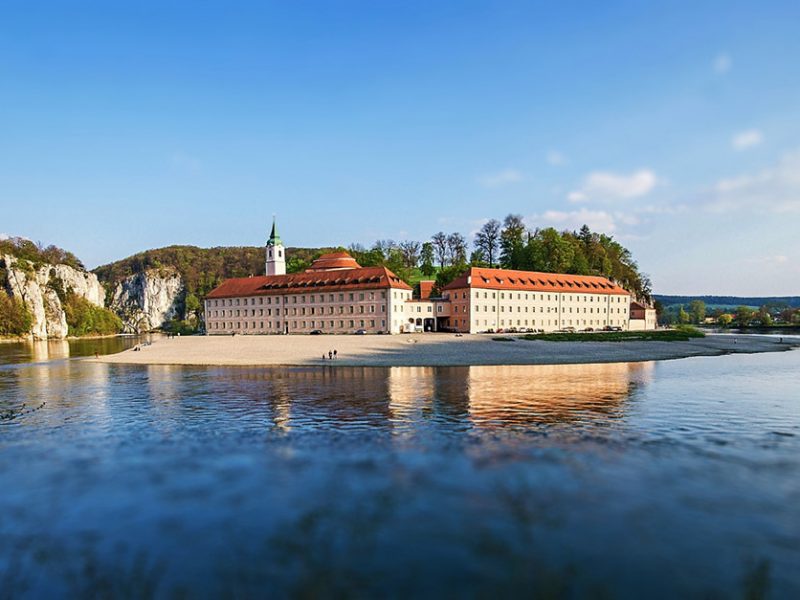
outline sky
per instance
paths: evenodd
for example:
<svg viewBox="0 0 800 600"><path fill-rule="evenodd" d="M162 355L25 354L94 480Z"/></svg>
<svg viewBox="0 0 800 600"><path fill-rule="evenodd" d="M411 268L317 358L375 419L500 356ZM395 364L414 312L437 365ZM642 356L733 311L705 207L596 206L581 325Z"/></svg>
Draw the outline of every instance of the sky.
<svg viewBox="0 0 800 600"><path fill-rule="evenodd" d="M8 0L0 5L0 235L17 235L72 250L91 268L149 248L172 245L263 245L275 213L284 243L291 246L368 245L377 239L424 240L441 229L472 236L487 219L520 213L531 227L579 228L583 222L628 246L659 294L799 295L800 284L800 3L794 2L414 2L328 0L324 2L45 2Z"/></svg>

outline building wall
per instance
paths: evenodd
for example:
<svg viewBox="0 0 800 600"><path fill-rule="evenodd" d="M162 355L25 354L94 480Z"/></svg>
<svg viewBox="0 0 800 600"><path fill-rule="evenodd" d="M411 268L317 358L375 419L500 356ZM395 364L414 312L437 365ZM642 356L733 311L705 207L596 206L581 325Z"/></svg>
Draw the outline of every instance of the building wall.
<svg viewBox="0 0 800 600"><path fill-rule="evenodd" d="M512 328L553 331L571 327L580 330L617 326L623 329L656 329L655 310L645 310L645 318L631 320L629 314L630 296L619 294L558 293L466 288L445 291L443 300L413 301L411 290L391 288L364 290L267 295L205 300L206 327L208 335L253 334L279 334L286 333L301 334L317 330L327 333L352 333L360 329L370 332L402 333L416 330L416 319L437 318L437 329L441 325L458 332L473 333Z"/></svg>
<svg viewBox="0 0 800 600"><path fill-rule="evenodd" d="M389 300L390 304L390 333L401 333L405 331L405 326L410 310L407 306L406 301L411 299L412 295L411 290L396 289L392 289Z"/></svg>
<svg viewBox="0 0 800 600"><path fill-rule="evenodd" d="M362 290L327 292L314 292L205 300L206 331L209 335L252 334L274 334L289 333L309 333L314 330L320 330L326 333L351 333L361 329L374 333L392 331L394 293L410 296L411 291L382 288Z"/></svg>
<svg viewBox="0 0 800 600"><path fill-rule="evenodd" d="M656 309L648 308L644 310L635 310L631 311L630 330L634 331L653 330L657 329L657 324Z"/></svg>
<svg viewBox="0 0 800 600"><path fill-rule="evenodd" d="M547 331L553 331L571 327L577 330L596 329L614 325L628 330L630 296L621 294L561 293L471 288L465 288L445 291L445 297L450 300L452 308L450 327L461 332L478 333L493 329L526 328Z"/></svg>

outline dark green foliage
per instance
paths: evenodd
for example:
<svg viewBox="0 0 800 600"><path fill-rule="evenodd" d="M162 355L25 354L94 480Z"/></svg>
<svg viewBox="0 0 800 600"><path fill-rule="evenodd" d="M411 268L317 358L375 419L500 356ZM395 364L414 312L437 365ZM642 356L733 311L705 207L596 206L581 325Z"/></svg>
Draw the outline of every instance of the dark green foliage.
<svg viewBox="0 0 800 600"><path fill-rule="evenodd" d="M68 333L72 336L97 335L110 335L119 333L122 329L122 321L111 311L105 308L96 306L84 298L71 293L67 293L63 306L68 326Z"/></svg>
<svg viewBox="0 0 800 600"><path fill-rule="evenodd" d="M669 306L679 304L687 304L696 299L703 300L707 306L714 306L732 308L742 305L749 306L766 306L780 309L788 307L800 308L800 296L768 297L747 297L725 296L711 296L707 295L693 296L686 296L664 295L658 294L656 299L661 301L665 306Z"/></svg>
<svg viewBox="0 0 800 600"><path fill-rule="evenodd" d="M8 254L27 262L36 267L46 264L64 264L80 270L84 270L84 265L80 262L75 255L56 246L52 245L45 247L40 243L35 243L28 239L17 237L13 237L4 240L0 240L0 254Z"/></svg>
<svg viewBox="0 0 800 600"><path fill-rule="evenodd" d="M566 341L616 342L631 341L687 341L694 338L701 338L706 335L695 328L688 326L680 326L669 330L645 331L602 332L586 333L562 333L530 334L522 336L522 339L534 341L553 341L557 342Z"/></svg>
<svg viewBox="0 0 800 600"><path fill-rule="evenodd" d="M460 275L464 273L468 267L465 265L452 265L439 269L436 275L436 282L434 286L433 293L436 296L441 295L441 290Z"/></svg>
<svg viewBox="0 0 800 600"><path fill-rule="evenodd" d="M435 274L436 270L434 264L435 256L433 242L426 242L421 245L420 270L424 276L431 276Z"/></svg>
<svg viewBox="0 0 800 600"><path fill-rule="evenodd" d="M195 325L191 321L187 320L173 319L164 327L164 331L170 333L178 335L190 335L196 333L197 329Z"/></svg>
<svg viewBox="0 0 800 600"><path fill-rule="evenodd" d="M494 263L494 257L488 253L499 249L499 267L507 269L603 276L612 279L631 292L638 298L647 302L651 300L651 283L648 277L640 272L629 251L608 235L594 233L585 224L579 232L569 231L560 232L553 228L529 230L520 215L507 215L498 234L499 222L492 220L476 235L475 244L476 251L471 255L470 266L487 266ZM438 242L448 237L440 232L432 238L432 247L438 249ZM454 263L443 247L440 262L445 265Z"/></svg>
<svg viewBox="0 0 800 600"><path fill-rule="evenodd" d="M0 289L0 335L9 336L21 336L29 333L32 326L32 317L26 306L19 299L11 297L4 291Z"/></svg>

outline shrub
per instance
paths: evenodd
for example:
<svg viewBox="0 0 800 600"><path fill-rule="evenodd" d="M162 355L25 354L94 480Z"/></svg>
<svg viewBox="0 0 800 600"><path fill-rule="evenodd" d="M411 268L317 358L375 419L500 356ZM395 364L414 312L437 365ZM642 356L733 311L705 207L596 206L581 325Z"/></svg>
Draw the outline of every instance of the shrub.
<svg viewBox="0 0 800 600"><path fill-rule="evenodd" d="M33 322L31 314L25 305L18 299L11 297L4 291L0 290L0 335L15 336L19 336L24 335L30 332Z"/></svg>

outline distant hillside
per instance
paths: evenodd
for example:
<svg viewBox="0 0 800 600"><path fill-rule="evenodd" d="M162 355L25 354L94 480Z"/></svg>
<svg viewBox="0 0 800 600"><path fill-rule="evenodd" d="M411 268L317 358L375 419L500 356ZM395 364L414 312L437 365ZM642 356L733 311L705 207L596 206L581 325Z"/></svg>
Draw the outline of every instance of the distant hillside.
<svg viewBox="0 0 800 600"><path fill-rule="evenodd" d="M93 271L108 289L127 277L153 269L173 268L180 274L186 287L186 292L201 297L210 291L226 278L263 275L265 271L265 251L263 247L223 247L203 248L178 245L144 251L123 259L98 267ZM294 272L305 270L315 256L330 249L314 248L287 248L287 272Z"/></svg>
<svg viewBox="0 0 800 600"><path fill-rule="evenodd" d="M748 297L704 295L692 296L665 295L655 294L654 298L659 301L666 307L680 304L687 305L693 300L702 300L707 306L730 307L747 306L758 307L769 305L785 305L791 307L800 307L800 296L776 297Z"/></svg>

